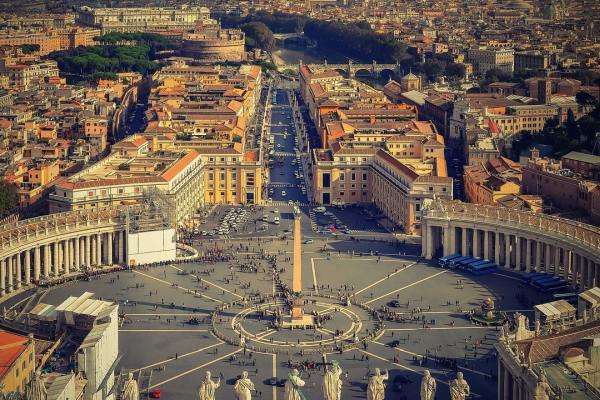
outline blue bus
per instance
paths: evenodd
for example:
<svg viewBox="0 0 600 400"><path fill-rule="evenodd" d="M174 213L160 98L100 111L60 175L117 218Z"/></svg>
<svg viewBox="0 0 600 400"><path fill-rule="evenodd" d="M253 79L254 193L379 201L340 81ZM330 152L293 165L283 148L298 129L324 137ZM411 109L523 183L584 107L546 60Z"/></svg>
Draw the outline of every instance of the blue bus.
<svg viewBox="0 0 600 400"><path fill-rule="evenodd" d="M485 259L481 259L479 260L468 264L467 267L474 267L480 265L486 264L491 262L491 260Z"/></svg>
<svg viewBox="0 0 600 400"><path fill-rule="evenodd" d="M472 257L468 256L463 256L461 257L460 257L450 260L449 265L450 268L455 268L459 265L457 264L465 260L472 259Z"/></svg>
<svg viewBox="0 0 600 400"><path fill-rule="evenodd" d="M469 264L481 261L481 258L477 257L468 257L470 258L458 262L458 268L460 269L462 269L466 268Z"/></svg>
<svg viewBox="0 0 600 400"><path fill-rule="evenodd" d="M544 277L548 276L548 274L539 272L532 272L524 275L523 278L527 283L531 283L533 279L539 278L540 277Z"/></svg>
<svg viewBox="0 0 600 400"><path fill-rule="evenodd" d="M552 294L552 301L562 300L566 300L568 302L572 304L574 304L578 302L578 293L576 292L568 292L566 293L562 292L564 293L556 293Z"/></svg>
<svg viewBox="0 0 600 400"><path fill-rule="evenodd" d="M549 288L555 285L561 284L565 284L563 280L557 277L549 277L551 278L535 281L533 284L534 287L541 289Z"/></svg>
<svg viewBox="0 0 600 400"><path fill-rule="evenodd" d="M452 255L441 257L438 260L438 265L441 267L445 268L449 266L450 261L458 258L462 257L462 255L458 253Z"/></svg>
<svg viewBox="0 0 600 400"><path fill-rule="evenodd" d="M492 262L487 262L489 263L481 264L471 268L470 272L471 272L475 275L483 275L495 272L497 270L497 266L496 263Z"/></svg>

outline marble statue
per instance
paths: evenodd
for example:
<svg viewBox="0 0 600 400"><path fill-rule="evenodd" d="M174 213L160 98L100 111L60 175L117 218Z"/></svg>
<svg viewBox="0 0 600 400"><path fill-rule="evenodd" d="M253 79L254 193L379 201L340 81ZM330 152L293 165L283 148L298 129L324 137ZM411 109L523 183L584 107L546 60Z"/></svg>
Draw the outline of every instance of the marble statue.
<svg viewBox="0 0 600 400"><path fill-rule="evenodd" d="M199 400L215 400L215 395L216 389L220 388L220 383L221 379L217 378L216 382L212 380L210 371L206 371L205 378L201 383L199 391Z"/></svg>
<svg viewBox="0 0 600 400"><path fill-rule="evenodd" d="M305 383L301 378L298 369L294 369L288 374L288 378L285 384L284 390L285 390L284 400L304 400L304 396L299 388L304 387Z"/></svg>
<svg viewBox="0 0 600 400"><path fill-rule="evenodd" d="M123 389L122 400L139 400L139 390L137 381L133 377L133 373L129 372L127 380L124 384Z"/></svg>
<svg viewBox="0 0 600 400"><path fill-rule="evenodd" d="M326 368L325 374L323 380L323 386L324 400L341 400L341 393L342 383L341 378L342 370L337 361L333 359L331 367Z"/></svg>
<svg viewBox="0 0 600 400"><path fill-rule="evenodd" d="M429 370L425 370L421 383L420 394L420 400L434 400L435 396L436 388L437 384L435 380L431 375Z"/></svg>
<svg viewBox="0 0 600 400"><path fill-rule="evenodd" d="M540 373L538 377L538 381L535 390L533 399L538 400L550 400L552 395L552 390L550 386L547 382L547 379L544 373Z"/></svg>
<svg viewBox="0 0 600 400"><path fill-rule="evenodd" d="M388 380L388 374L387 369L382 375L379 368L375 368L375 374L370 377L367 389L367 400L385 400L385 385L384 381Z"/></svg>
<svg viewBox="0 0 600 400"><path fill-rule="evenodd" d="M470 388L467 382L463 377L462 372L458 372L456 379L450 381L450 385L449 385L451 400L465 400L470 394Z"/></svg>
<svg viewBox="0 0 600 400"><path fill-rule="evenodd" d="M248 377L248 372L243 370L241 378L236 381L234 388L236 396L236 400L251 400L251 393L256 389L253 383Z"/></svg>
<svg viewBox="0 0 600 400"><path fill-rule="evenodd" d="M47 400L47 391L43 382L40 377L40 373L36 371L28 386L26 390L26 400Z"/></svg>

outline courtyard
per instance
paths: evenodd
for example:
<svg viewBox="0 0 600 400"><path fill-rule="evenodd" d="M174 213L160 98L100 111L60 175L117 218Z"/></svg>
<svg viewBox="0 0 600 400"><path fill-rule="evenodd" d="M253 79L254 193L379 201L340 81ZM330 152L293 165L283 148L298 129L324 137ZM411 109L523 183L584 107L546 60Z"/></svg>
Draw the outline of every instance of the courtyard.
<svg viewBox="0 0 600 400"><path fill-rule="evenodd" d="M493 346L499 330L471 324L466 315L469 310L478 309L484 299L493 298L497 308L510 314L516 311L527 313L514 297L518 292L534 300L537 296L516 277L499 273L477 278L422 262L415 247L395 241L377 241L311 236L313 242L302 246L303 297L307 314L318 315L322 322L316 329L284 329L273 326L273 312L282 306L282 300L271 297L281 289L272 272L277 271L282 283L291 283L292 239L267 236L250 238L202 240L197 246L201 252L229 260L173 264L110 274L52 289L44 298L45 303L58 304L71 294L75 296L87 291L119 303L121 316L119 346L122 358L118 369L151 376L145 389L160 389L165 399L195 398L199 384L206 370L224 378L216 399L233 399L233 384L243 370L247 370L257 389L256 399L283 399L283 383L292 367L300 369L306 385L303 391L307 399L322 399L323 364L337 359L343 369L343 399L364 398L368 378L375 368L389 371L387 397L398 399L417 399L422 371L429 369L438 382L438 399L449 399L447 383L459 371L463 372L476 398L494 398L496 391L496 359ZM373 318L372 310L389 310L380 321Z"/></svg>

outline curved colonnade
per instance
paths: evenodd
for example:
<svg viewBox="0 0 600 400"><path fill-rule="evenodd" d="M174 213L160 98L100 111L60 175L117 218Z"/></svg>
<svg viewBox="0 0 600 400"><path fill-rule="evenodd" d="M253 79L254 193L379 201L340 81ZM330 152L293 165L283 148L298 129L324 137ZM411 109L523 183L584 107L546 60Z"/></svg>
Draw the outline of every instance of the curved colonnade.
<svg viewBox="0 0 600 400"><path fill-rule="evenodd" d="M126 259L127 214L123 208L109 208L95 211L78 211L59 213L21 221L0 227L0 298L24 286L57 279L71 274L115 264L124 264Z"/></svg>
<svg viewBox="0 0 600 400"><path fill-rule="evenodd" d="M523 272L543 272L562 277L573 286L579 286L581 289L595 287L600 279L600 228L568 219L492 206L481 205L444 200L435 200L423 211L422 222L422 256L428 259L438 256L445 256L458 253L467 256L479 257L493 261L502 269Z"/></svg>

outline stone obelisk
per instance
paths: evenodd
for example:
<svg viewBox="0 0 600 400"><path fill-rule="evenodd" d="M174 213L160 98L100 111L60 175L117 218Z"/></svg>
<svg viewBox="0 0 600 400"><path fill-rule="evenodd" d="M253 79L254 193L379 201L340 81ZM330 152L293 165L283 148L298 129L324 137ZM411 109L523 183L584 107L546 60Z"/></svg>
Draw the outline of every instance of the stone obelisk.
<svg viewBox="0 0 600 400"><path fill-rule="evenodd" d="M294 248L293 257L292 280L292 291L294 294L294 298L292 299L291 316L292 321L302 320L304 315L302 302L299 296L302 290L302 273L301 250L301 212L298 206L294 204L293 208L294 220L294 226L293 231L294 235L293 244Z"/></svg>

